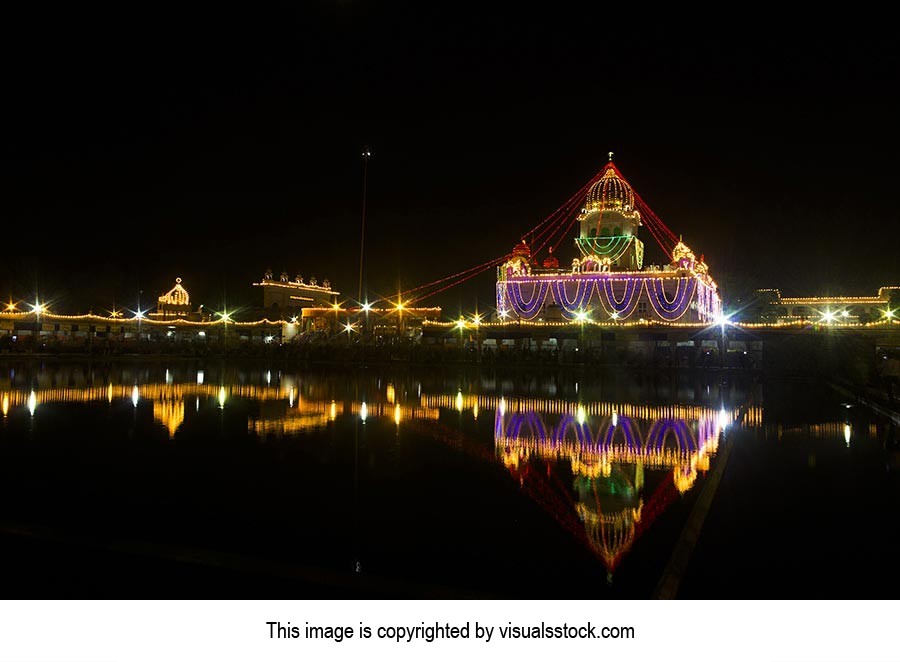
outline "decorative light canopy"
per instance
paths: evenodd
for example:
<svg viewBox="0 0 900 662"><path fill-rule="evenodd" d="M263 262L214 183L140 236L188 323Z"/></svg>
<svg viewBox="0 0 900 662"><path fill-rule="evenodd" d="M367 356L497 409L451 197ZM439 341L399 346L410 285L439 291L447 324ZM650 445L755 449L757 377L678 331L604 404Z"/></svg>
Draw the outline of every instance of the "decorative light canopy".
<svg viewBox="0 0 900 662"><path fill-rule="evenodd" d="M585 206L586 211L595 211L614 210L628 212L634 210L635 202L633 189L627 181L620 177L614 165L610 162L607 166L601 178L591 186L586 197Z"/></svg>
<svg viewBox="0 0 900 662"><path fill-rule="evenodd" d="M175 286L166 293L160 296L158 300L159 304L170 306L190 306L190 301L189 292L181 285L182 279L179 277L175 279Z"/></svg>

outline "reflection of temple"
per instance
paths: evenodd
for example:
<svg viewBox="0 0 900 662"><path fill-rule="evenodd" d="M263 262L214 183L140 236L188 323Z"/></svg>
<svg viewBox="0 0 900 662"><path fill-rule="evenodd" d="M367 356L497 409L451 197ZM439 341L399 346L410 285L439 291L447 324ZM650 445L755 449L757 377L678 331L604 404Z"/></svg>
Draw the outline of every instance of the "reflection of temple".
<svg viewBox="0 0 900 662"><path fill-rule="evenodd" d="M569 268L560 268L558 259L551 255L541 263L532 259L531 249L524 241L515 248L510 258L497 269L497 308L500 319L539 320L566 320L605 322L617 320L643 319L670 322L711 322L720 314L720 301L716 285L702 256L698 258L682 241L678 241L671 253L671 263L660 266L644 266L644 244L638 237L638 230L642 225L641 215L635 205L635 192L610 160L601 176L588 190L583 209L577 219L580 230L575 242L580 254Z"/></svg>
<svg viewBox="0 0 900 662"><path fill-rule="evenodd" d="M153 416L167 431L171 439L186 419L186 403L191 403L193 408L199 409L201 401L224 407L233 397L261 403L260 411L248 418L248 431L254 434L280 436L320 429L344 414L374 419L386 418L398 425L405 421L437 420L439 411L424 404L399 404L389 397L387 402L349 402L301 397L291 378L285 378L277 385L232 384L224 385L204 383L203 372L199 371L196 381L180 383L110 384L104 386L58 387L3 391L0 396L4 418L13 410L19 407L35 411L42 405L53 403L78 403L130 401L136 406L143 401L151 401L153 405Z"/></svg>
<svg viewBox="0 0 900 662"><path fill-rule="evenodd" d="M557 461L567 461L573 477L571 487L558 492L570 499L570 506L583 526L583 537L611 573L639 536L677 495L692 488L699 474L708 470L718 445L719 434L737 413L697 407L698 418L693 421L672 417L643 420L613 412L607 416L589 418L583 406L577 404L574 412L546 415L523 409L508 414L504 400L495 413L495 446L498 456L523 485L530 480L545 481L544 472L551 473ZM535 470L535 462L546 465L546 470ZM565 514L555 513L558 520L565 520ZM628 410L629 405L617 405Z"/></svg>

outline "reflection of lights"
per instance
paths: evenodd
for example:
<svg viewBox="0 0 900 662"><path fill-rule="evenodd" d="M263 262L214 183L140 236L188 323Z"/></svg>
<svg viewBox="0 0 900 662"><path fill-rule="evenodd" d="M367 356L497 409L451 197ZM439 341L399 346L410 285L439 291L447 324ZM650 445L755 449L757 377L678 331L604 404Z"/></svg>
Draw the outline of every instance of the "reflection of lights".
<svg viewBox="0 0 900 662"><path fill-rule="evenodd" d="M107 399L109 404L111 404L113 399L113 387L111 383L109 383L107 389Z"/></svg>
<svg viewBox="0 0 900 662"><path fill-rule="evenodd" d="M332 400L330 406L330 413L329 411L330 418L333 422L336 418L336 404L334 400Z"/></svg>
<svg viewBox="0 0 900 662"><path fill-rule="evenodd" d="M583 425L586 420L586 413L584 408L582 405L578 405L576 415L577 421L579 425Z"/></svg>
<svg viewBox="0 0 900 662"><path fill-rule="evenodd" d="M31 390L28 400L27 405L31 416L34 416L36 410L37 404L37 399L35 391Z"/></svg>
<svg viewBox="0 0 900 662"><path fill-rule="evenodd" d="M271 371L269 370L267 370L266 376L266 380L267 386L270 385L271 385Z"/></svg>
<svg viewBox="0 0 900 662"><path fill-rule="evenodd" d="M139 400L139 388L135 383L132 390L131 399L134 407L137 407Z"/></svg>
<svg viewBox="0 0 900 662"><path fill-rule="evenodd" d="M477 401L476 401L473 406L473 416L474 420L477 420L479 412Z"/></svg>
<svg viewBox="0 0 900 662"><path fill-rule="evenodd" d="M294 404L294 390L292 386L289 391L289 408L292 408Z"/></svg>
<svg viewBox="0 0 900 662"><path fill-rule="evenodd" d="M462 391L458 391L457 396L456 394L455 404L457 411L462 412L463 408L463 396L461 392Z"/></svg>
<svg viewBox="0 0 900 662"><path fill-rule="evenodd" d="M506 403L505 398L501 396L499 403L499 412L501 417L505 416L506 410Z"/></svg>
<svg viewBox="0 0 900 662"><path fill-rule="evenodd" d="M392 383L388 383L386 389L386 399L389 404L394 404L396 397L396 392L395 387Z"/></svg>
<svg viewBox="0 0 900 662"><path fill-rule="evenodd" d="M851 445L850 444L851 436L851 427L849 424L845 424L843 429L844 439L847 446Z"/></svg>
<svg viewBox="0 0 900 662"><path fill-rule="evenodd" d="M198 395L195 400L195 411L199 411L200 407L200 399Z"/></svg>
<svg viewBox="0 0 900 662"><path fill-rule="evenodd" d="M365 423L368 415L367 406L365 402L362 402L360 408L359 415L362 422Z"/></svg>
<svg viewBox="0 0 900 662"><path fill-rule="evenodd" d="M169 385L173 383L173 379L169 370L167 369L166 368L165 375L165 382L168 386Z"/></svg>
<svg viewBox="0 0 900 662"><path fill-rule="evenodd" d="M401 419L401 408L399 404L396 404L394 410L394 420L395 424L399 426Z"/></svg>
<svg viewBox="0 0 900 662"><path fill-rule="evenodd" d="M205 373L202 369L197 371L196 383L199 385L204 385Z"/></svg>
<svg viewBox="0 0 900 662"><path fill-rule="evenodd" d="M617 412L613 412L611 418L611 423L613 427L616 427L618 422L618 417Z"/></svg>
<svg viewBox="0 0 900 662"><path fill-rule="evenodd" d="M218 392L218 401L220 409L224 407L226 400L226 391L224 387L225 386L221 386Z"/></svg>
<svg viewBox="0 0 900 662"><path fill-rule="evenodd" d="M721 430L724 431L726 430L729 424L729 420L728 415L724 407L719 411L718 418L718 424Z"/></svg>
<svg viewBox="0 0 900 662"><path fill-rule="evenodd" d="M10 404L9 395L4 393L2 401L2 413L3 417L6 417L8 413Z"/></svg>

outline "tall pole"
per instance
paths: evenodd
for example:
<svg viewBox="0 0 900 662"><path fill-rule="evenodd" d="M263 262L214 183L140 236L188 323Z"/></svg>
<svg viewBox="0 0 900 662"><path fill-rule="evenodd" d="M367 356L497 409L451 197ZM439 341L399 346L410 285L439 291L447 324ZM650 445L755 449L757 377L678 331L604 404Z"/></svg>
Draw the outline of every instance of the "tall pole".
<svg viewBox="0 0 900 662"><path fill-rule="evenodd" d="M363 276L364 254L365 229L366 211L367 181L367 170L368 162L371 157L371 153L368 147L364 147L362 154L364 165L363 190L361 220L361 233L360 252L359 269L358 302L361 306L364 303L363 298Z"/></svg>

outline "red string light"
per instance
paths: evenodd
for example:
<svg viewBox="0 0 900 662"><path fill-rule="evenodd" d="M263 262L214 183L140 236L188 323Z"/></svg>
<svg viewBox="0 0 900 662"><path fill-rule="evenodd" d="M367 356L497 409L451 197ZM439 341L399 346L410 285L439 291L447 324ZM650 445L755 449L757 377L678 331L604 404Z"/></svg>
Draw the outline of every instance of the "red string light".
<svg viewBox="0 0 900 662"><path fill-rule="evenodd" d="M578 210L589 188L594 184L610 169L621 179L628 183L614 163L610 161L559 207L532 228L521 235L522 241L527 241L532 246L531 258L535 259L542 250L549 245L550 252L555 251L577 221L579 214ZM511 254L506 254L481 264L427 283L405 290L398 295L400 301L413 295L419 293L403 304L411 304L433 296L465 282L508 259ZM667 256L671 254L674 247L679 241L676 236L632 188L636 207L641 214L642 224ZM437 286L441 286L431 292L425 292Z"/></svg>

